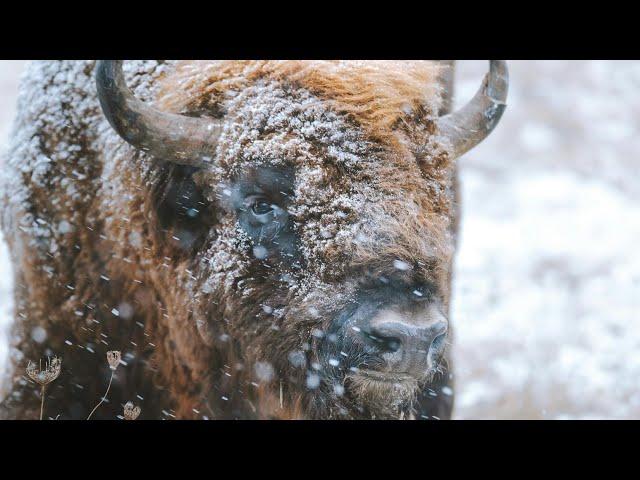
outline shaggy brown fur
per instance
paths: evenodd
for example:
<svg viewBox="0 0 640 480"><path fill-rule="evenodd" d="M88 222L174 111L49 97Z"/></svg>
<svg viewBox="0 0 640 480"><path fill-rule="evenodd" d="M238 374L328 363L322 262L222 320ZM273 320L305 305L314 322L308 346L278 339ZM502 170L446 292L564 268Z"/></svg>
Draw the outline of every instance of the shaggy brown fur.
<svg viewBox="0 0 640 480"><path fill-rule="evenodd" d="M397 146L398 138L396 131L399 123L407 121L407 111L426 109L437 112L440 101L437 79L442 69L441 65L420 61L315 61L185 61L178 64L174 73L162 82L157 103L166 110L173 111L212 109L218 105L221 95L230 90L239 90L248 84L258 80L271 79L297 85L309 90L320 97L335 110L355 120L373 140L386 141Z"/></svg>
<svg viewBox="0 0 640 480"><path fill-rule="evenodd" d="M451 382L445 361L438 374L382 391L328 367L320 351L317 331L324 331L372 276L401 276L404 282L427 283L435 288L433 300L448 310L455 231L455 167L439 143L433 118L440 106L437 87L438 65L426 62L223 62L183 62L168 67L147 61L125 72L137 95L164 110L224 118L225 129L210 167L197 170L176 166L134 150L113 133L99 111L92 83L93 62L36 65L22 92L8 163L13 173L3 178L4 228L11 248L16 276L16 322L13 329L11 386L0 410L8 418L35 418L39 408L38 389L23 376L26 362L51 353L63 356L63 373L48 394L46 412L50 417L84 418L103 393L109 373L104 354L109 349L122 350L124 356L107 403L98 410L96 418L114 418L128 399L142 405L142 418L349 418L448 417L452 400L440 390ZM239 225L229 194L239 182L258 177L262 169L291 170L295 179L287 208L296 232L295 261L252 256L255 241ZM183 204L198 205L196 221L184 216ZM35 106L39 97L55 95L60 100ZM412 266L408 272L394 271L394 260ZM356 357L343 361L356 366Z"/></svg>

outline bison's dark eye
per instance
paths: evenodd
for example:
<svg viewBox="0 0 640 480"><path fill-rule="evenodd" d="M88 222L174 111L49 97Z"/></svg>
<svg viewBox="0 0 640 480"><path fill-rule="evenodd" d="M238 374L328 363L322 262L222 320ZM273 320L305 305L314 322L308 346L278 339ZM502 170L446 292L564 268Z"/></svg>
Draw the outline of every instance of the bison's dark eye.
<svg viewBox="0 0 640 480"><path fill-rule="evenodd" d="M231 200L236 213L239 225L249 237L253 245L253 255L262 260L269 260L282 259L293 263L296 250L296 241L293 221L288 210L293 197L293 174L290 170L281 168L277 169L263 167L245 171L233 182L231 190Z"/></svg>
<svg viewBox="0 0 640 480"><path fill-rule="evenodd" d="M257 199L253 201L251 209L254 214L258 216L265 215L269 213L273 212L274 208L273 204L264 199Z"/></svg>
<svg viewBox="0 0 640 480"><path fill-rule="evenodd" d="M241 209L240 222L248 233L260 242L275 240L287 222L288 218L288 214L286 210L275 201L267 197L263 193L248 195L243 202L243 206Z"/></svg>

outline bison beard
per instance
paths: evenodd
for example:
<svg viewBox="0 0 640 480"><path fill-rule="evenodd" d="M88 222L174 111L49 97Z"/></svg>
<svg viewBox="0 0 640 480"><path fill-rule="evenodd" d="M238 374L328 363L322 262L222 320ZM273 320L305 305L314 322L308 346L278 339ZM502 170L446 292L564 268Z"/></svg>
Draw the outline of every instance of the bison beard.
<svg viewBox="0 0 640 480"><path fill-rule="evenodd" d="M129 399L141 404L141 418L449 418L452 404L447 325L452 260L457 226L455 157L479 142L493 128L504 108L504 94L493 82L507 77L503 65L492 65L491 77L465 111L439 118L438 65L427 62L126 62L123 82L113 81L119 65L105 62L97 77L101 107L95 92L93 62L35 62L25 78L1 191L6 210L2 218L16 273L16 320L12 330L11 367L5 383L8 388L0 413L7 418L37 418L40 404L36 387L23 376L25 363L53 353L63 356L63 373L47 397L45 417L84 418L101 394L110 373L103 356L107 350L122 349L124 364L117 372L108 400L92 418L115 418ZM127 98L124 79L134 93Z"/></svg>

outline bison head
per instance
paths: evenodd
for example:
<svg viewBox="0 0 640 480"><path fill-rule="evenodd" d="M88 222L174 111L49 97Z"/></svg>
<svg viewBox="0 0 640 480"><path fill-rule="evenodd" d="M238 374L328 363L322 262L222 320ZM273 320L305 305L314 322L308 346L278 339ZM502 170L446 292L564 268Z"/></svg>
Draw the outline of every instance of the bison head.
<svg viewBox="0 0 640 480"><path fill-rule="evenodd" d="M137 151L173 167L155 214L173 229L171 237L182 267L171 284L175 302L185 303L184 318L195 324L200 335L183 341L206 344L211 353L211 386L240 410L271 395L313 417L392 417L411 412L415 396L443 369L442 361L447 345L451 264L455 234L454 159L488 136L504 111L508 76L504 62L494 61L478 94L461 110L438 118L437 66L420 62L184 62L165 78L155 108L137 99L125 84L120 61L102 61L97 68L97 86L102 109L114 130Z"/></svg>

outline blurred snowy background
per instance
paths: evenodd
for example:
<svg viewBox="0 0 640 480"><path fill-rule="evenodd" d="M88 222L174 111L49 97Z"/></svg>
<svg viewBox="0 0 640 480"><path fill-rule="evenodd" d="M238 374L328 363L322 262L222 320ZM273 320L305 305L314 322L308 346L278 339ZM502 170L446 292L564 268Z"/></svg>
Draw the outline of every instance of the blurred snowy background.
<svg viewBox="0 0 640 480"><path fill-rule="evenodd" d="M0 65L0 161L3 154L15 109L15 104L18 87L19 76L26 62L20 61L11 61L1 60ZM13 303L12 288L12 269L9 258L9 254L3 236L2 230L0 228L0 370L4 366L7 354L7 342L5 334L12 316ZM0 399L5 392L0 391ZM0 169L5 167L0 164Z"/></svg>
<svg viewBox="0 0 640 480"><path fill-rule="evenodd" d="M508 108L498 129L483 143L460 161L464 215L457 261L452 321L455 329L456 418L483 419L499 418L534 419L601 418L640 418L640 125L640 61L513 61L509 63L511 77ZM25 62L0 61L0 149L4 146L13 116L19 76ZM458 61L456 105L463 105L475 92L488 65L484 61ZM0 329L5 329L11 314L11 271L7 250L0 236ZM0 339L0 355L5 356L5 341Z"/></svg>

